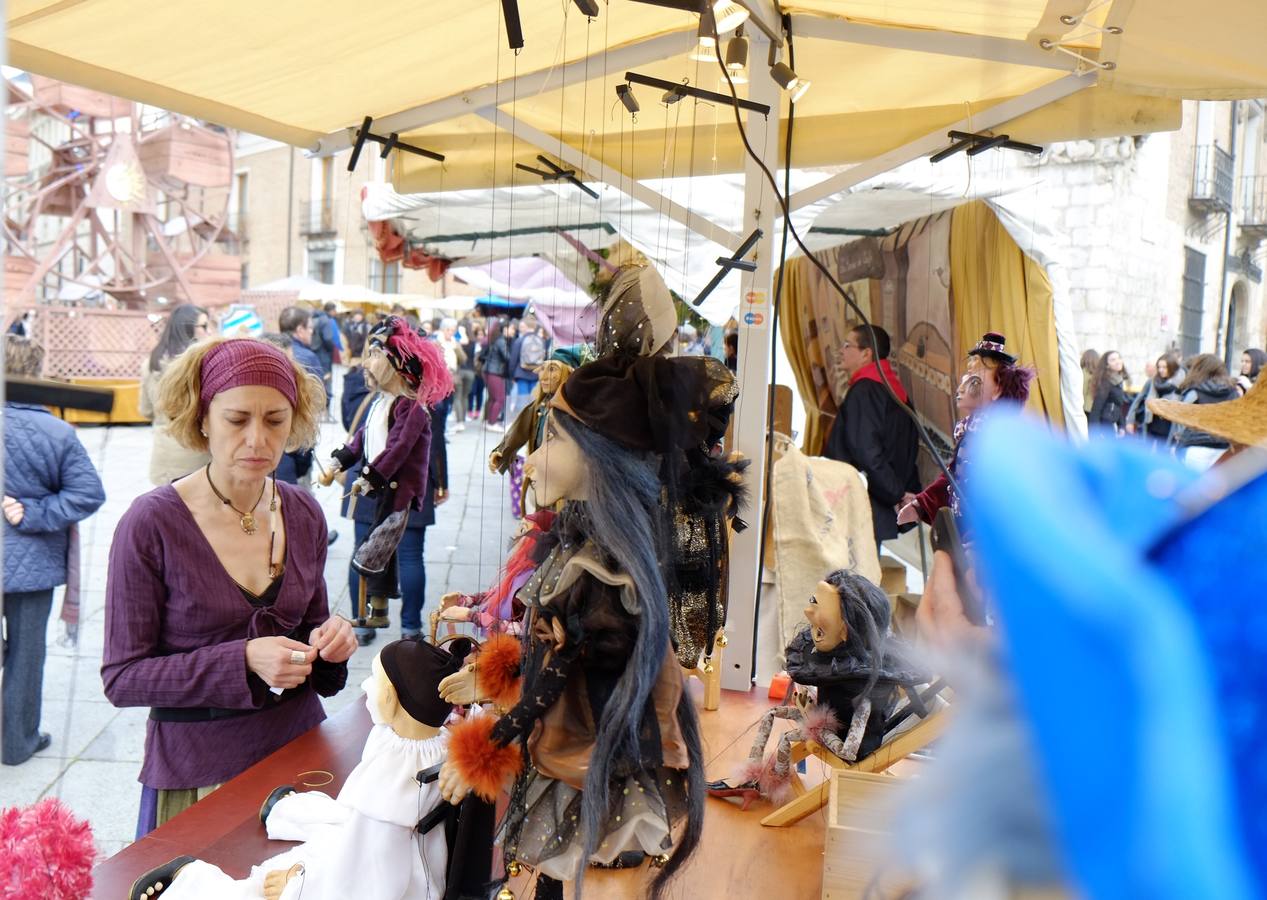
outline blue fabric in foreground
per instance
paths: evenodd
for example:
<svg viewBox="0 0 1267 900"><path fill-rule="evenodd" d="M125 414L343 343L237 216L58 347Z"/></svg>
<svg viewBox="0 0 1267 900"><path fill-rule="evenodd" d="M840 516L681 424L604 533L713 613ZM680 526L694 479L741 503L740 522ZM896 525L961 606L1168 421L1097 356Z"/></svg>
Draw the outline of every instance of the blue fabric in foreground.
<svg viewBox="0 0 1267 900"><path fill-rule="evenodd" d="M1172 461L1126 441L1106 440L1075 448L1039 423L1002 415L982 428L976 448L979 475L966 486L979 577L996 604L1008 659L1030 724L1070 870L1080 892L1097 900L1219 898L1230 900L1262 896L1264 882L1247 848L1262 848L1261 830L1267 794L1244 779L1250 746L1264 747L1263 707L1267 700L1264 626L1235 633L1265 580L1263 500L1267 477L1225 499L1218 508L1190 521L1176 498L1198 477ZM1227 554L1228 528L1257 529L1258 558L1245 546ZM1245 679L1230 698L1226 692L1236 678Z"/></svg>

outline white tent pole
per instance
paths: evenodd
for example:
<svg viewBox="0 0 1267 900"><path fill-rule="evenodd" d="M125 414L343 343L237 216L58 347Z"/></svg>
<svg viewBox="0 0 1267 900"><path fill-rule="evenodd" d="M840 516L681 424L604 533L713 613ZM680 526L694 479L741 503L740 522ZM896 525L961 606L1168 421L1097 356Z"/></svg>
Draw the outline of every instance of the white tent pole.
<svg viewBox="0 0 1267 900"><path fill-rule="evenodd" d="M741 240L739 236L663 196L651 188L565 143L558 138L513 117L503 110L493 107L478 110L477 114L518 138L536 146L544 152L558 156L564 163L582 171L655 210L660 211L670 219L733 252Z"/></svg>
<svg viewBox="0 0 1267 900"><path fill-rule="evenodd" d="M973 129L978 132L990 129L1039 108L1094 85L1097 79L1095 71L1084 74L1070 74L1034 90L1002 102L972 115L971 120L965 118L849 169L789 197L789 208L793 212L810 204L821 201L919 157L930 154L949 145L948 131Z"/></svg>
<svg viewBox="0 0 1267 900"><path fill-rule="evenodd" d="M795 13L792 17L792 31L799 38L813 38L873 46L1068 71L1076 71L1080 65L1079 61L1063 54L1044 50L1026 41L989 36L920 29L891 27L858 23L842 19Z"/></svg>
<svg viewBox="0 0 1267 900"><path fill-rule="evenodd" d="M736 449L752 461L746 473L751 501L745 517L750 526L732 537L728 582L727 648L723 656L722 684L725 689L750 691L753 677L758 569L763 522L767 422L770 394L770 350L776 229L782 215L774 192L754 160L746 158L744 186L744 235L758 228L764 232L755 249L756 270L741 277L738 318L739 324L738 366L740 395L736 405L733 434ZM750 65L749 99L771 106L769 119L754 111L747 116L746 129L752 149L764 155L763 163L777 176L780 152L779 124L782 100L781 92L764 65ZM763 35L753 34L750 59L764 61L767 47Z"/></svg>
<svg viewBox="0 0 1267 900"><path fill-rule="evenodd" d="M556 90L565 84L574 84L597 72L607 71L618 78L625 70L684 55L696 44L696 28L689 30L660 35L605 51L600 51L563 66L554 66L470 90L375 119L373 129L375 134L404 133L475 112L496 103L498 98L529 97L548 90ZM356 125L333 132L320 139L311 151L314 155L325 156L350 148L355 141Z"/></svg>

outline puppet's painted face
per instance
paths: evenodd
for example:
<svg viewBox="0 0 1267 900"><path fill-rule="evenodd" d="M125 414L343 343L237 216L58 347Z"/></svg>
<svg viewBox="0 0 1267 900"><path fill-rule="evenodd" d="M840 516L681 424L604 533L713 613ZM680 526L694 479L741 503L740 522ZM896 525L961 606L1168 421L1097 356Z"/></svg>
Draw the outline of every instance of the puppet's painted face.
<svg viewBox="0 0 1267 900"><path fill-rule="evenodd" d="M967 372L980 377L982 382L979 406L984 406L1000 397L1001 390L995 377L995 366L981 357L974 355L969 360L967 367Z"/></svg>
<svg viewBox="0 0 1267 900"><path fill-rule="evenodd" d="M370 345L365 357L364 368L378 389L391 393L397 393L403 385L403 381L388 359L380 343L374 341Z"/></svg>
<svg viewBox="0 0 1267 900"><path fill-rule="evenodd" d="M553 395L560 388L570 371L569 367L558 361L553 360L544 363L539 373L539 384L541 392L546 395Z"/></svg>
<svg viewBox="0 0 1267 900"><path fill-rule="evenodd" d="M983 383L980 376L967 372L962 378L956 391L956 405L961 416L967 416L980 407L983 388Z"/></svg>
<svg viewBox="0 0 1267 900"><path fill-rule="evenodd" d="M366 705L374 724L389 724L397 706L395 688L387 678L378 654L372 659L370 675L361 683L361 689L366 693Z"/></svg>
<svg viewBox="0 0 1267 900"><path fill-rule="evenodd" d="M816 650L823 652L830 652L844 642L848 633L847 625L843 619L840 597L836 588L827 582L821 580L817 585L804 612L805 617L811 626L811 636Z"/></svg>
<svg viewBox="0 0 1267 900"><path fill-rule="evenodd" d="M563 414L552 409L547 418L544 442L525 460L525 475L531 479L534 496L539 508L547 508L562 500L587 500L586 463L576 443L556 419Z"/></svg>

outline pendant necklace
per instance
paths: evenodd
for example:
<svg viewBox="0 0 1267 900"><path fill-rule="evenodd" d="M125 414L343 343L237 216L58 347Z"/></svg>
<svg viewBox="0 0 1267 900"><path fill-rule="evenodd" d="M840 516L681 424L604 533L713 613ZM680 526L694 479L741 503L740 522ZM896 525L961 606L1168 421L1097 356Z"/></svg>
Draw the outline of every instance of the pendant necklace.
<svg viewBox="0 0 1267 900"><path fill-rule="evenodd" d="M210 463L205 470L208 483L215 495L227 506L240 516L240 526L245 534L252 535L257 532L257 526L254 511L264 496L266 485L262 485L259 497L249 510L243 511L236 508L228 497L221 493L215 485L210 476ZM274 507L276 502L274 498Z"/></svg>

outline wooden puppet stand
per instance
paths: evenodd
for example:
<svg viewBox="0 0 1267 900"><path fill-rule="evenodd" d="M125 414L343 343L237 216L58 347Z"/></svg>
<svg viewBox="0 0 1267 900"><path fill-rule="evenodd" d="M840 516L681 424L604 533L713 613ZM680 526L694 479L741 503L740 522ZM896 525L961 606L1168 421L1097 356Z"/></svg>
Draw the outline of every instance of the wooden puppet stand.
<svg viewBox="0 0 1267 900"><path fill-rule="evenodd" d="M881 773L909 755L927 746L943 732L948 722L949 709L941 709L930 713L911 728L886 741L875 752L853 764L847 763L814 741L796 741L791 746L791 764L796 765L808 758L817 758L833 770L875 774ZM807 790L794 769L790 774L793 799L764 817L760 823L765 826L784 827L792 825L827 805L832 779L830 775L818 786Z"/></svg>

